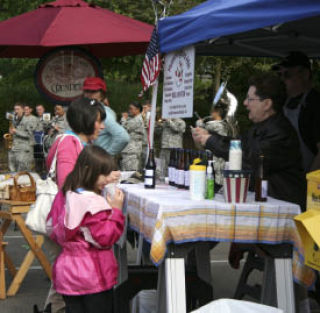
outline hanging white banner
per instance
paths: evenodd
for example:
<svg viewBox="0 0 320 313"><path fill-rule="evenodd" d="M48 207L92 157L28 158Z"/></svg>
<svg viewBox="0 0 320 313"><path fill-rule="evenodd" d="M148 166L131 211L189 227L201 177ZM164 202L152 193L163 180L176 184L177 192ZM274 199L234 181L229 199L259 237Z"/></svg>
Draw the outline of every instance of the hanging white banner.
<svg viewBox="0 0 320 313"><path fill-rule="evenodd" d="M165 56L164 69L163 97L162 108L162 119L173 118L187 118L193 116L193 98L195 51L195 48L192 46L170 53Z"/></svg>

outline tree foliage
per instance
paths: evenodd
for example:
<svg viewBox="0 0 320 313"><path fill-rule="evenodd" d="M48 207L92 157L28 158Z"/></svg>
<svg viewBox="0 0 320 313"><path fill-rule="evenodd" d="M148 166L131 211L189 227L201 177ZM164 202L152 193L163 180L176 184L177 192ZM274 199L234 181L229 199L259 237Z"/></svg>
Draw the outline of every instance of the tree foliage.
<svg viewBox="0 0 320 313"><path fill-rule="evenodd" d="M242 102L247 90L247 81L249 76L255 72L268 71L274 60L265 58L216 57L198 57L196 59L196 74L194 98L195 110L202 116L208 115L216 89L221 79L228 79L228 89ZM26 102L32 105L43 103L50 109L53 104L46 103L34 86L34 71L38 59L0 59L0 96L0 134L6 131L8 123L4 119L5 110L10 110L16 101ZM102 60L104 76L107 82L110 102L118 114L125 109L129 102L137 99L137 95L141 90L140 79L141 67L144 56L130 56L118 58L110 58ZM150 24L154 24L155 16L152 5L152 0L96 0L91 2L99 6ZM51 0L0 0L0 21L35 9L40 5ZM179 14L204 1L205 0L174 0L168 12L169 15ZM243 129L248 128L247 112L240 104L238 112L238 119ZM318 69L315 75L319 82L320 73ZM161 92L159 92L158 103L161 103ZM144 98L151 96L149 91ZM194 119L188 122L193 123Z"/></svg>

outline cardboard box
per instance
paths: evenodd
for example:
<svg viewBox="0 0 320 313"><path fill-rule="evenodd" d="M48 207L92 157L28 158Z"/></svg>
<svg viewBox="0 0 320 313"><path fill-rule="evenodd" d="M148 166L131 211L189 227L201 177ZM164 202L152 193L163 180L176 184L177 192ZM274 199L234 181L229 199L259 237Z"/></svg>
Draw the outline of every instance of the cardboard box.
<svg viewBox="0 0 320 313"><path fill-rule="evenodd" d="M301 238L303 243L303 245L305 252L305 264L310 267L319 271L320 271L320 213L320 209L314 210L309 210L295 217L295 222Z"/></svg>
<svg viewBox="0 0 320 313"><path fill-rule="evenodd" d="M314 171L307 174L308 187L307 188L307 210L311 209L314 210L319 210L320 212L320 170L316 170L318 171Z"/></svg>

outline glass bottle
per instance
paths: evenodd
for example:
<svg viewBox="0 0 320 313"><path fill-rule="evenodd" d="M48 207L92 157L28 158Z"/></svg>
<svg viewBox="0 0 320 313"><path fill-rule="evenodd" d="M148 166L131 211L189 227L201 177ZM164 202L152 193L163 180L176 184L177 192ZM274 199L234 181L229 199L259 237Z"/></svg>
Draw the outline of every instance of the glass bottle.
<svg viewBox="0 0 320 313"><path fill-rule="evenodd" d="M191 151L187 149L188 150L185 150L184 160L185 164L184 171L184 189L189 190L190 185L190 181L189 170L190 166L192 163L191 159L192 159L191 155Z"/></svg>
<svg viewBox="0 0 320 313"><path fill-rule="evenodd" d="M184 175L185 171L184 151L183 149L179 149L179 155L177 173L177 186L179 189L183 189L184 187L184 183L185 179Z"/></svg>
<svg viewBox="0 0 320 313"><path fill-rule="evenodd" d="M156 165L154 157L154 149L150 149L149 152L148 159L145 167L144 184L145 188L150 189L154 189L155 187Z"/></svg>
<svg viewBox="0 0 320 313"><path fill-rule="evenodd" d="M255 182L255 201L261 202L265 202L267 201L268 187L268 182L265 177L264 172L264 164L263 166L264 160L264 156L262 155L259 156L258 168L256 173Z"/></svg>
<svg viewBox="0 0 320 313"><path fill-rule="evenodd" d="M169 185L174 185L174 179L175 163L175 152L176 152L174 148L171 148L170 151L170 158L168 166L168 171Z"/></svg>

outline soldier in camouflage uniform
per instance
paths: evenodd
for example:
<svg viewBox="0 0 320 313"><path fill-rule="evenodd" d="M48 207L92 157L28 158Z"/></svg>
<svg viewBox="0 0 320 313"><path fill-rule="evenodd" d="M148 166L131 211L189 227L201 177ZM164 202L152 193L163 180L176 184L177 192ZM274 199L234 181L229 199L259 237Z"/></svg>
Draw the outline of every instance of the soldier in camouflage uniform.
<svg viewBox="0 0 320 313"><path fill-rule="evenodd" d="M62 105L57 104L54 108L55 117L52 119L49 125L49 129L47 129L47 133L44 137L43 144L45 153L47 153L54 142L57 136L64 133L65 131L70 129L70 128L67 121L66 114L66 113Z"/></svg>
<svg viewBox="0 0 320 313"><path fill-rule="evenodd" d="M197 126L205 128L209 133L217 133L223 136L229 136L229 128L228 124L225 119L226 115L226 111L225 107L222 103L218 102L211 112L211 118L213 119L205 123L201 120L197 120ZM223 185L223 180L222 171L225 167L225 160L222 158L218 158L214 154L212 158L214 162L215 178L215 183L219 185Z"/></svg>
<svg viewBox="0 0 320 313"><path fill-rule="evenodd" d="M150 118L151 112L151 104L149 100L147 100L143 106L142 117L144 122L145 134L147 135L145 135L142 147L142 152L141 161L142 167L144 167L146 163L146 159L148 154L148 137L147 137L149 125Z"/></svg>
<svg viewBox="0 0 320 313"><path fill-rule="evenodd" d="M44 133L46 129L48 129L50 122L50 114L46 114L48 118L49 119L44 119L45 109L43 105L42 104L38 104L37 106L36 104L36 111L38 122L37 128L34 134L35 136L34 156L35 162L35 171L41 175L43 174L44 175L46 171L45 160L43 149L43 143Z"/></svg>
<svg viewBox="0 0 320 313"><path fill-rule="evenodd" d="M120 163L122 171L141 171L141 161L142 147L145 135L145 131L144 124L141 114L142 108L141 104L137 103L133 103L129 105L129 116L125 121L124 119L122 125L127 131L130 137L130 140L128 144L124 149L121 154L122 158Z"/></svg>
<svg viewBox="0 0 320 313"><path fill-rule="evenodd" d="M170 148L183 148L183 135L186 129L186 124L184 120L180 119L165 119L161 123L157 123L157 131L162 130L161 146L160 157L162 164L163 170L162 175L166 177L168 176L167 169L168 169L168 165L170 158Z"/></svg>
<svg viewBox="0 0 320 313"><path fill-rule="evenodd" d="M43 105L42 104L38 104L36 107L36 112L38 120L38 124L37 131L42 132L44 132L48 127L50 123L50 120L44 120L44 118L43 117L45 113L45 109Z"/></svg>
<svg viewBox="0 0 320 313"><path fill-rule="evenodd" d="M27 117L28 122L32 124L33 124L34 129L36 130L38 127L38 120L36 116L32 115L32 111L33 111L32 107L26 104L24 106L24 115L26 119Z"/></svg>
<svg viewBox="0 0 320 313"><path fill-rule="evenodd" d="M33 119L29 117L24 115L24 108L23 104L18 103L14 105L15 118L13 124L9 131L13 136L13 143L11 151L9 151L9 169L11 172L26 171L31 171L33 166L34 159L33 155L34 137L34 132L37 126Z"/></svg>

